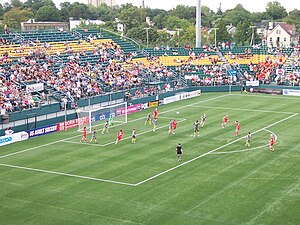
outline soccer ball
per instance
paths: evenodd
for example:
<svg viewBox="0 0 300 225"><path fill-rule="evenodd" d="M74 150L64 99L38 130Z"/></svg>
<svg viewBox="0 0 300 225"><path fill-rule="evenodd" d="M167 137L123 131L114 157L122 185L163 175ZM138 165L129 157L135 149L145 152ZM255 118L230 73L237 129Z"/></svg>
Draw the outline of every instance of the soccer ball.
<svg viewBox="0 0 300 225"><path fill-rule="evenodd" d="M180 114L179 113L177 110L176 114Z"/></svg>

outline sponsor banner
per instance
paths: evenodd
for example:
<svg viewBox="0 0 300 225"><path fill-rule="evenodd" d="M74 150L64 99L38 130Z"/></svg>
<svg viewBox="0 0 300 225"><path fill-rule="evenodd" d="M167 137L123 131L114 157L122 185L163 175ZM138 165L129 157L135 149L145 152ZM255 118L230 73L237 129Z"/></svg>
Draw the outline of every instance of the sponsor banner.
<svg viewBox="0 0 300 225"><path fill-rule="evenodd" d="M292 89L283 89L283 95L294 96L300 96L300 90Z"/></svg>
<svg viewBox="0 0 300 225"><path fill-rule="evenodd" d="M38 136L40 136L55 132L57 132L57 124L51 125L47 126L26 131L28 133L29 137L30 138Z"/></svg>
<svg viewBox="0 0 300 225"><path fill-rule="evenodd" d="M142 109L143 109L143 108L142 104L135 104L137 105L132 105L127 107L127 114L131 114L139 111ZM116 114L117 116L122 115L126 114L125 113L125 108L121 108L116 110Z"/></svg>
<svg viewBox="0 0 300 225"><path fill-rule="evenodd" d="M148 103L143 103L142 105L141 103L141 108L142 110L147 109L148 109Z"/></svg>
<svg viewBox="0 0 300 225"><path fill-rule="evenodd" d="M158 107L157 106L159 105L159 101L157 99L156 101L148 102L148 108Z"/></svg>
<svg viewBox="0 0 300 225"><path fill-rule="evenodd" d="M191 98L196 97L201 95L201 90L196 90L196 91L181 93L179 99L180 100L188 99Z"/></svg>
<svg viewBox="0 0 300 225"><path fill-rule="evenodd" d="M89 122L89 117L87 116L85 117L83 117L78 119L74 119L63 122L57 123L57 131L61 131L66 130L68 129L77 127L80 123L80 125L88 124Z"/></svg>
<svg viewBox="0 0 300 225"><path fill-rule="evenodd" d="M178 95L173 96L167 97L163 99L163 104L167 104L178 101L180 100L180 96Z"/></svg>
<svg viewBox="0 0 300 225"><path fill-rule="evenodd" d="M36 92L44 90L44 83L35 83L37 84L32 84L26 85L26 91L31 92Z"/></svg>
<svg viewBox="0 0 300 225"><path fill-rule="evenodd" d="M197 75L186 75L184 76L186 80L190 80L195 79L196 80L200 77Z"/></svg>
<svg viewBox="0 0 300 225"><path fill-rule="evenodd" d="M259 82L260 81L246 81L246 86L250 86L257 87L260 85Z"/></svg>
<svg viewBox="0 0 300 225"><path fill-rule="evenodd" d="M196 90L196 91L180 93L174 96L167 97L163 99L162 104L167 104L178 101L191 98L196 97L201 95L201 90Z"/></svg>
<svg viewBox="0 0 300 225"><path fill-rule="evenodd" d="M29 137L27 132L23 131L23 132L14 133L10 135L2 136L0 138L0 146L1 146L17 142L27 140Z"/></svg>
<svg viewBox="0 0 300 225"><path fill-rule="evenodd" d="M94 122L99 121L106 120L110 118L111 115L113 117L125 115L125 108L118 108L120 109L116 109L113 111L104 112L99 114L93 115L91 119L93 123ZM139 111L143 109L143 108L142 104L135 104L137 105L132 105L127 107L127 114L131 114ZM88 124L88 121L87 122Z"/></svg>
<svg viewBox="0 0 300 225"><path fill-rule="evenodd" d="M253 88L249 91L256 93L260 93L271 94L277 95L275 94L282 94L282 90L280 89L263 88L262 88Z"/></svg>

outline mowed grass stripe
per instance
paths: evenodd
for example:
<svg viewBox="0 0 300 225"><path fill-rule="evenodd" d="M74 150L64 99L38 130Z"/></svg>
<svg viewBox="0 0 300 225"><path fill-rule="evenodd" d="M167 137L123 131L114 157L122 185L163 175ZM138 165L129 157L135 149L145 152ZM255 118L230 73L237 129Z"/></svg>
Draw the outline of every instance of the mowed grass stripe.
<svg viewBox="0 0 300 225"><path fill-rule="evenodd" d="M40 168L47 164L47 159L49 158L50 169L48 166L47 170L55 170L55 171L79 174L86 176L99 177L106 179L121 179L124 181L128 177L133 177L132 174L137 175L136 170L142 174L135 180L136 182L141 179L146 175L157 173L167 169L172 166L176 165L176 161L171 159L172 163L164 163L165 166L162 168L154 163L159 162L164 160L164 158L174 158L168 154L164 154L160 151L156 151L161 147L159 145L156 149L142 154L146 156L143 159L136 157L136 151L129 150L123 151L121 149L117 153L115 150L116 155L111 155L108 159L94 154L90 154L90 146L82 147L80 145L80 149L78 149L76 157L72 157L73 149L72 147L70 155L65 152L65 156L60 158L59 155L54 157L47 156L43 151L38 154L43 154L45 160L41 160L36 164L28 164L25 166L32 168ZM212 137L217 140L221 139L220 146L228 143L224 139L224 134L228 135L225 130L215 126L217 130L212 130L212 134L206 135L200 134L204 137L196 141L200 142L202 151L199 152L197 146L185 146L189 149L195 149L194 154L187 155L186 160L189 160L208 151L209 147L205 146L205 142L201 140L210 140ZM163 152L169 152L174 155L173 150L170 151L166 146L160 149L167 149ZM189 129L188 134L192 134L192 125L188 125ZM162 143L165 141L157 141L157 143ZM165 135L167 141L169 135ZM77 158L81 161L72 160ZM97 148L97 152L102 150ZM106 162L102 161L102 158L106 160ZM152 173L151 168L155 169ZM48 150L52 153L54 150ZM177 142L172 145L176 146ZM123 144L122 148L126 149ZM149 138L153 138L152 134ZM59 166L59 164L63 164L63 166ZM148 170L148 174L144 172ZM125 178L121 176L125 174ZM232 133L235 131L232 128ZM193 137L188 139L193 140ZM62 149L68 147L64 146ZM259 118L263 120L265 118ZM183 127L187 127L184 124ZM235 138L232 134L232 138ZM189 152L193 154L193 151ZM129 174L132 176L127 176Z"/></svg>
<svg viewBox="0 0 300 225"><path fill-rule="evenodd" d="M297 204L300 195L297 184L299 173L299 145L297 129L299 122L298 115L269 129L277 134L279 139L275 146L275 153L270 153L268 148L253 152L227 155L210 155L180 168L169 174L134 188L106 183L92 182L60 176L55 176L0 167L0 174L2 187L0 192L1 206L0 215L3 224L78 224L221 224L246 224L256 217L251 224L296 224L299 220L299 208ZM150 166L155 165L159 169L163 169L166 164L177 164L175 150L178 138L185 139L184 146L189 148L185 152L184 159L203 150L207 147L215 148L230 135L234 136L234 125L228 126L226 132L217 134L215 138L212 132L220 130L221 116L226 113L212 110L213 116L208 117L207 126L199 131L204 137L194 140L190 135L192 131L192 125L187 123L178 130L178 136L165 137L165 132L151 136L144 136L134 147L129 143L123 142L124 152L128 152L131 157L129 165L136 164L135 157L138 162L143 160L143 156L153 155L152 162L147 160L149 164L142 168L143 172L138 173L138 166L134 166L123 174L137 178L155 169ZM234 97L228 96L223 99L205 103L205 105L214 106L214 104L255 109L261 107L273 110L294 112L295 106L295 101L276 99L269 108L270 98ZM242 115L239 119L242 123L242 129L250 127L254 130L285 117L279 117L269 114L263 117L257 111L246 116ZM88 147L85 151L76 151L66 145L70 152L74 152L74 160L84 158L87 151L91 152L90 159L93 164L93 156L98 159L110 157L110 153L118 153L122 150L113 146L107 146L104 151L94 151ZM43 143L77 133L62 132L59 136L51 135L46 138L42 137L23 143L19 147L24 148L24 144ZM18 156L24 156L30 155L39 158L38 151L47 153L47 149L41 149L27 152ZM200 118L202 111L198 110L190 116L193 123L194 116ZM210 197L206 203L185 214L183 213L196 206ZM168 106L160 107L159 110L174 108L178 103ZM219 194L212 196L238 180L238 182ZM21 163L22 157L13 156L11 159ZM240 103L240 98L248 99L246 105ZM261 142L266 132L262 132L259 137ZM16 149L7 150L5 146L3 152L15 151ZM68 158L69 154L62 154L65 158L60 163ZM160 149L159 146L166 146L169 150ZM159 150L148 153L151 148ZM0 159L1 163L11 158ZM258 141L254 136L253 145ZM143 149L134 149L141 145ZM196 98L188 102L196 102ZM240 147L238 141L235 146ZM231 114L235 117L240 114ZM280 107L282 100L284 106ZM117 155L114 161L118 161ZM205 136L206 132L211 134ZM53 157L58 153L54 152ZM9 205L13 200L14 204Z"/></svg>

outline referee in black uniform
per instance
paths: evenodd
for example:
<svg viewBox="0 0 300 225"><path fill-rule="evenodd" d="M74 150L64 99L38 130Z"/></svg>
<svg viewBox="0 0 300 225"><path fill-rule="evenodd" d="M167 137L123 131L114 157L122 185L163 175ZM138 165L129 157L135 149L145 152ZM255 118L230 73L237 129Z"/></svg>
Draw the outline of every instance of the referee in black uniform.
<svg viewBox="0 0 300 225"><path fill-rule="evenodd" d="M183 153L181 144L179 143L176 148L176 149L178 160L179 162L182 158L182 153Z"/></svg>

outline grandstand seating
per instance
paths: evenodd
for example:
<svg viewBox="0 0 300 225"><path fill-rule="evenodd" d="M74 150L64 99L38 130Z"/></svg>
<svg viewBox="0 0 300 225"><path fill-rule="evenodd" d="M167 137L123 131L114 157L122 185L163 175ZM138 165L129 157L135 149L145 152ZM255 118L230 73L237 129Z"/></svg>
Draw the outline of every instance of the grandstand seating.
<svg viewBox="0 0 300 225"><path fill-rule="evenodd" d="M51 93L59 102L64 95L71 99L75 97L80 98L104 92L122 89L123 85L128 88L139 86L142 82L146 83L153 82L171 82L178 79L185 83L184 76L192 75L208 86L212 82L223 84L228 82L227 72L223 64L230 64L239 69L241 74L249 74L253 77L257 75L250 69L249 64L257 66L259 72L273 72L277 65L284 63L292 52L292 49L277 49L238 47L227 49L195 48L148 48L141 51L133 44L120 37L101 30L101 32L93 30L88 31L78 30L73 32L43 31L9 34L0 34L0 38L4 38L9 41L9 45L0 45L0 75L2 80L6 82L11 78L11 74L15 74L14 86L16 90L23 90L26 85L36 80L45 84L45 93ZM78 80L88 87L82 87L80 95L73 90ZM41 99L41 93L30 94L30 99ZM27 72L21 71L20 66ZM23 91L21 96L26 96Z"/></svg>

